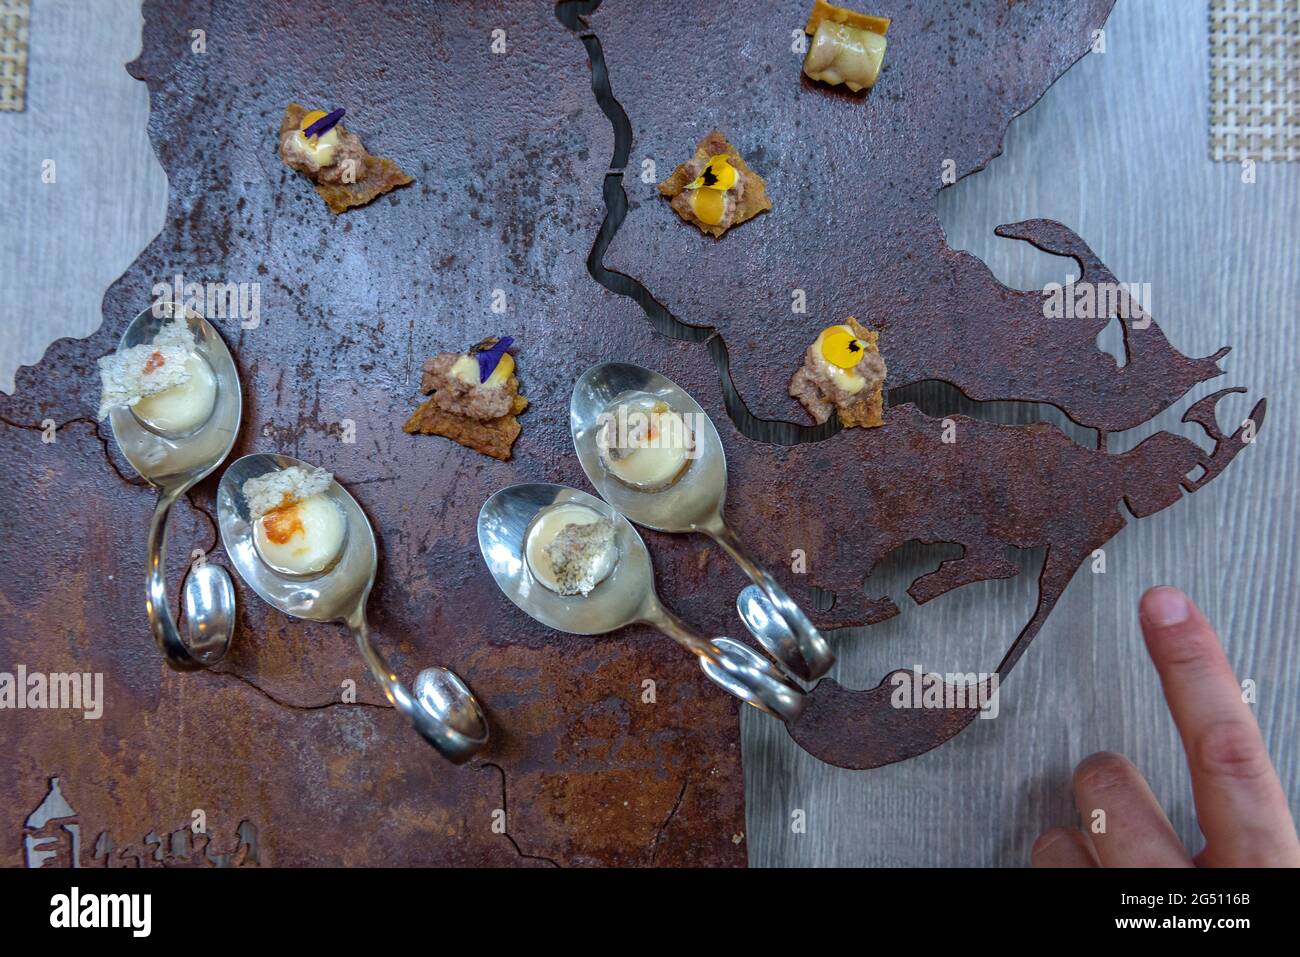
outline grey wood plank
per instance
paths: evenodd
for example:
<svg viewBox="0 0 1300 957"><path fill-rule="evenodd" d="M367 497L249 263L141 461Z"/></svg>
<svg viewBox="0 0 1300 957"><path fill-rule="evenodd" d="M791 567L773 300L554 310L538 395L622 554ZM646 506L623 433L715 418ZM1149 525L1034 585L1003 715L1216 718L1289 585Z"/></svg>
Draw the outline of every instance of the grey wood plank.
<svg viewBox="0 0 1300 957"><path fill-rule="evenodd" d="M31 11L26 111L0 114L0 167L6 171L0 194L0 389L12 394L16 368L37 362L50 342L62 336L85 337L102 323L101 303L104 292L160 231L165 217L167 182L147 136L148 96L146 85L130 77L123 65L138 56L142 22L139 0L36 0ZM43 182L44 163L54 161L55 182Z"/></svg>

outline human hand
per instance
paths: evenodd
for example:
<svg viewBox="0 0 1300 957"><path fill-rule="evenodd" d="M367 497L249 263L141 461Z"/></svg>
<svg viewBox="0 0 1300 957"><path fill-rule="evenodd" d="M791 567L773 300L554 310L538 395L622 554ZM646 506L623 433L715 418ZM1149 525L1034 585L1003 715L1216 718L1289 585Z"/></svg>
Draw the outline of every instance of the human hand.
<svg viewBox="0 0 1300 957"><path fill-rule="evenodd" d="M1141 773L1125 756L1108 752L1096 753L1079 764L1072 779L1077 806L1086 821L1098 807L1106 812L1106 833L1059 827L1043 833L1030 852L1034 867L1185 867L1300 866L1300 845L1287 801L1253 715L1213 628L1195 605L1176 588L1160 587L1148 590L1141 599L1139 618L1143 634L1188 757L1198 822L1207 844L1193 857L1182 844Z"/></svg>

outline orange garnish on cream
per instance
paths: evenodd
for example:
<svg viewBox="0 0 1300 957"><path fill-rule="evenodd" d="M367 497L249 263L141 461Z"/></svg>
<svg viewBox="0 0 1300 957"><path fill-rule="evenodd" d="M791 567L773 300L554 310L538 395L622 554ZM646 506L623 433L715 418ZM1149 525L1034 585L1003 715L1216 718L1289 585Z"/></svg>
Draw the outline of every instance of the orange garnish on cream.
<svg viewBox="0 0 1300 957"><path fill-rule="evenodd" d="M267 537L270 541L278 545L285 545L294 535L305 531L296 504L281 507L266 514L262 519Z"/></svg>

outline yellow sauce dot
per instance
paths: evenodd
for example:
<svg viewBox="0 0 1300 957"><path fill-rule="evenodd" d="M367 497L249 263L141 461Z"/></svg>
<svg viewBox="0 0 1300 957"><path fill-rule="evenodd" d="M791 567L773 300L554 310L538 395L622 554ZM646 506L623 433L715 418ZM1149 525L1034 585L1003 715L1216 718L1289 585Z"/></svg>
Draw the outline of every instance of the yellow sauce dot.
<svg viewBox="0 0 1300 957"><path fill-rule="evenodd" d="M484 384L491 386L500 386L505 385L515 368L514 358L508 353L503 353L497 365Z"/></svg>
<svg viewBox="0 0 1300 957"><path fill-rule="evenodd" d="M696 189L689 194L691 207L696 217L702 222L708 225L720 225L724 217L726 209L726 198L724 192L712 189Z"/></svg>
<svg viewBox="0 0 1300 957"><path fill-rule="evenodd" d="M861 362L866 353L865 344L849 330L839 326L831 326L820 335L822 356L831 364L842 369L851 369Z"/></svg>

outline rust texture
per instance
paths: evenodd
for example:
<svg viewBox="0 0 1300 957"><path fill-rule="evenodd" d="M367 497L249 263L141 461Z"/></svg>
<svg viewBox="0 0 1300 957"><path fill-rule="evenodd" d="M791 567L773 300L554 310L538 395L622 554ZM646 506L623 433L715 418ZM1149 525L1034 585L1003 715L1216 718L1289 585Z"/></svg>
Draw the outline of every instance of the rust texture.
<svg viewBox="0 0 1300 957"><path fill-rule="evenodd" d="M151 90L150 136L171 183L167 227L105 297L105 325L86 341L59 340L0 403L0 462L11 490L0 502L0 651L33 670L103 672L106 706L98 722L61 710L5 714L4 864L23 863L25 824L55 777L81 820L83 863L144 864L199 859L169 837L204 811L217 864L744 864L746 844L736 709L675 646L640 628L596 640L556 634L527 620L497 592L475 549L474 516L488 494L517 480L587 485L568 443L567 406L574 376L596 361L631 360L670 374L715 417L730 459L729 518L797 595L817 584L837 597L818 622L829 629L873 623L898 611L890 597L866 598L861 581L888 552L910 540L958 542L965 553L912 585L919 602L971 581L1012 574L1005 546L1047 546L1038 610L1001 664L1010 670L1082 559L1126 521L1167 506L1223 469L1242 442L1217 430L1210 398L1187 414L1216 440L1214 453L1162 432L1120 456L1076 444L1051 425L1009 426L956 417L957 443L941 443L942 417L894 404L879 430L809 427L785 386L818 329L851 314L879 331L892 387L947 380L973 398L1048 401L1103 434L1139 424L1217 371L1215 361L1184 358L1154 326L1127 332L1131 360L1121 369L1094 347L1097 323L1043 323L1041 295L1004 288L974 257L947 248L933 206L944 158L963 176L995 156L1006 126L1083 53L1109 2L894 4L887 66L875 91L857 98L806 82L789 45L807 4L745 0L723 5L363 2L341 19L286 0L160 3L146 2L143 56L129 67ZM127 321L180 273L187 282L259 282L260 325L206 311L233 351L243 379L245 416L235 453L282 450L333 470L372 517L382 555L371 620L404 677L435 661L454 667L486 702L495 735L488 753L461 769L442 764L384 703L340 629L286 620L242 587L236 647L215 673L168 673L150 642L142 608L144 533L153 498L92 419L98 396L94 359L112 350ZM502 333L518 339L520 385L531 401L511 462L494 462L438 437L403 434L427 356ZM348 109L348 127L415 177L413 185L334 218L275 154L278 119L291 101ZM871 767L916 755L959 732L971 713L898 712L881 690L855 691L823 679L792 735L813 754L846 767ZM682 224L640 174L644 158L669 171L716 125L768 182L774 209L715 241ZM732 563L699 540L646 533L665 601L712 634L742 635L730 606L744 581ZM212 519L214 476L177 507L172 540L173 584L195 546L225 564ZM1058 224L1032 221L1003 231L1078 260L1087 281L1110 275L1075 235ZM811 556L806 585L783 571L794 547ZM827 514L871 514L846 535ZM807 291L808 314L789 312L793 288ZM207 53L191 50L192 29L207 29ZM340 703L346 681L356 681L359 703Z"/></svg>

